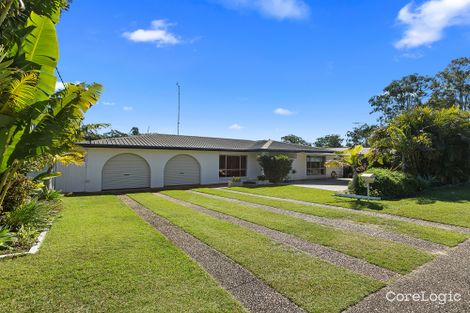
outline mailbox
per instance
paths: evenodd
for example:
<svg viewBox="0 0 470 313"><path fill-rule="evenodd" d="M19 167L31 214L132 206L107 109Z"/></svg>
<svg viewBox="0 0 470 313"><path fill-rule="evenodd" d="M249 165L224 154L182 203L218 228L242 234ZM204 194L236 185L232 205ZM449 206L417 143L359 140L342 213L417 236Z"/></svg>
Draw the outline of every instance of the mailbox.
<svg viewBox="0 0 470 313"><path fill-rule="evenodd" d="M361 174L361 178L363 179L366 184L370 184L374 183L375 179L375 175L374 174L364 173L365 174Z"/></svg>

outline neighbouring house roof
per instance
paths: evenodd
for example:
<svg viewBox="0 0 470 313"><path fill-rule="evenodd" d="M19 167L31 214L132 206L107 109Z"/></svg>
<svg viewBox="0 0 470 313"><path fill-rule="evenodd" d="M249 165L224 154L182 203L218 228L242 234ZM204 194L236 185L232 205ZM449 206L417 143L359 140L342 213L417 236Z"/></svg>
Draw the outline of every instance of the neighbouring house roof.
<svg viewBox="0 0 470 313"><path fill-rule="evenodd" d="M224 151L257 152L276 152L293 153L297 152L326 153L334 153L337 149L323 148L317 148L308 146L286 143L270 140L260 140L256 141L240 139L206 137L162 134L146 134L142 135L125 137L102 139L79 143L81 147L104 148L123 148L146 149L186 150Z"/></svg>

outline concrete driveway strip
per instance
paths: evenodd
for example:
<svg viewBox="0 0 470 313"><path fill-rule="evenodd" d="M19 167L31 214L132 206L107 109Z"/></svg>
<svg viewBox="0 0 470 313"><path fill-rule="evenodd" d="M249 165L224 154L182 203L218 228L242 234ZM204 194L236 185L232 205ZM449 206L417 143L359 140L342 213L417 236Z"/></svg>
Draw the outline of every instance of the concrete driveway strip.
<svg viewBox="0 0 470 313"><path fill-rule="evenodd" d="M333 227L345 230L363 233L371 236L406 244L433 253L439 254L445 252L448 248L442 245L428 241L388 231L379 226L363 224L345 220L333 219L315 216L314 215L302 213L254 203L208 194L193 191L189 191L199 195L249 206L258 207L275 213L295 217L310 222Z"/></svg>
<svg viewBox="0 0 470 313"><path fill-rule="evenodd" d="M470 240L469 240L450 250L448 255L444 255L437 257L434 261L430 262L408 275L398 280L393 284L367 297L362 301L346 310L347 313L370 313L374 312L387 313L405 312L410 313L465 313L470 312Z"/></svg>
<svg viewBox="0 0 470 313"><path fill-rule="evenodd" d="M294 203L303 204L309 206L314 206L321 207L350 212L352 211L355 213L383 218L408 222L428 226L470 234L470 228L452 225L429 221L411 218L402 216L383 213L374 212L370 211L356 210L330 205L291 199L249 193L228 189L225 186L219 189L229 192L259 197L268 199L281 200Z"/></svg>
<svg viewBox="0 0 470 313"><path fill-rule="evenodd" d="M175 225L163 218L155 214L137 202L125 195L120 195L119 199L132 209L142 218L180 248L197 262L244 306L248 311L263 313L267 312L282 313L299 313L305 311L262 281L250 272L223 254L207 245L184 231Z"/></svg>
<svg viewBox="0 0 470 313"><path fill-rule="evenodd" d="M402 276L392 271L376 266L365 261L342 253L321 245L312 243L298 238L292 235L281 232L228 215L215 211L210 210L206 208L161 194L155 194L166 199L220 219L228 221L259 233L283 244L296 248L313 256L338 266L344 267L354 272L387 282Z"/></svg>

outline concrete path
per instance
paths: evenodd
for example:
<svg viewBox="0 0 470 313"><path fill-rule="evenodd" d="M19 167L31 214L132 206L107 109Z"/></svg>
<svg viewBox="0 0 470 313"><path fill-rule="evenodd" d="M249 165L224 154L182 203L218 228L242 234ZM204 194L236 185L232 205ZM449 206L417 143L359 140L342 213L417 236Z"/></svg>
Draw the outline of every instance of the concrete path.
<svg viewBox="0 0 470 313"><path fill-rule="evenodd" d="M333 227L345 230L363 233L372 236L405 244L436 254L444 253L448 248L442 245L428 241L388 231L379 226L356 223L351 221L325 218L303 213L278 208L234 199L226 198L219 196L192 191L188 191L203 196L232 202L264 209L271 212L294 217L310 222Z"/></svg>
<svg viewBox="0 0 470 313"><path fill-rule="evenodd" d="M228 221L259 233L283 244L296 248L313 256L324 260L335 265L341 266L360 274L368 276L380 280L385 281L394 280L402 275L369 263L365 261L342 253L321 245L312 243L298 238L292 235L278 231L228 215L215 211L181 200L177 199L161 194L155 194L155 195L182 205L217 218Z"/></svg>
<svg viewBox="0 0 470 313"><path fill-rule="evenodd" d="M410 274L400 279L393 284L369 296L359 303L345 311L348 313L370 313L374 312L387 313L405 312L422 313L432 313L436 312L443 313L461 313L470 312L470 240L467 241L452 249L448 255L440 256L433 261L428 263ZM412 295L408 296L405 294L417 294L414 301ZM436 298L438 301L429 301ZM409 301L402 301L407 298Z"/></svg>
<svg viewBox="0 0 470 313"><path fill-rule="evenodd" d="M195 238L182 230L165 219L155 214L127 196L121 195L119 198L132 209L148 223L155 228L176 245L184 251L197 262L228 291L246 308L251 312L258 312L262 313L267 312L299 313L305 311L292 302L259 279L254 275L221 253Z"/></svg>
<svg viewBox="0 0 470 313"><path fill-rule="evenodd" d="M463 233L470 234L470 228L452 225L444 224L436 222L428 221L395 215L385 213L371 212L373 211L356 210L330 205L317 203L291 199L249 193L228 189L226 187L218 188L228 192L241 194L255 196L268 199L281 200L294 203L303 204L309 206L314 206L327 208L355 213L377 217L414 223L426 226L434 227Z"/></svg>

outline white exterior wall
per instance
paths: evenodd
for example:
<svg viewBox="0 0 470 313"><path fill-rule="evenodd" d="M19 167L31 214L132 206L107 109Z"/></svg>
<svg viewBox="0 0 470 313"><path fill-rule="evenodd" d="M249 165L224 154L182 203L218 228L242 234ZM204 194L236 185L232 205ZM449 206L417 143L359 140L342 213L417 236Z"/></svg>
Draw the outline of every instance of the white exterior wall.
<svg viewBox="0 0 470 313"><path fill-rule="evenodd" d="M140 156L146 160L150 168L151 188L160 188L164 186L164 169L168 160L177 155L184 154L192 156L199 162L201 169L201 184L216 184L227 181L231 178L219 178L219 155L247 155L247 175L243 180L254 179L261 173L261 169L256 159L257 153L206 151L166 150L136 149L98 148L87 148L86 162L82 167L70 166L66 167L58 165L57 170L63 172L62 176L55 179L55 188L67 192L94 192L101 191L102 183L102 170L105 163L111 158L119 154L126 153L132 153Z"/></svg>
<svg viewBox="0 0 470 313"><path fill-rule="evenodd" d="M341 168L326 168L326 172L325 175L316 175L312 176L307 174L306 162L307 156L326 156L326 161L334 159L335 155L320 154L302 153L298 153L296 157L293 161L292 168L296 172L295 174L291 173L289 176L289 180L298 180L319 179L330 178L333 171L337 173L338 177L342 177L343 172Z"/></svg>

